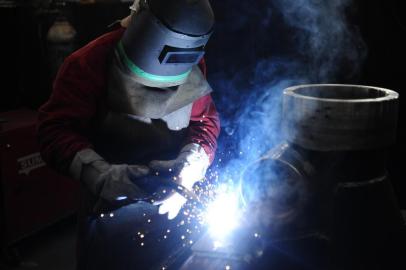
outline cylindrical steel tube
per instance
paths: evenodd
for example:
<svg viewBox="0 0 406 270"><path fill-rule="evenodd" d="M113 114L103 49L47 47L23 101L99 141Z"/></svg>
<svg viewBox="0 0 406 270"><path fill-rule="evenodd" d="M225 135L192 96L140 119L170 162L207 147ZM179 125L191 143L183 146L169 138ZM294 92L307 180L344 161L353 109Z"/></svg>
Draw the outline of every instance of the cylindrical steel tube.
<svg viewBox="0 0 406 270"><path fill-rule="evenodd" d="M287 88L284 92L283 103L283 130L287 140L304 148L317 151L340 151L374 149L390 146L395 140L398 111L398 94L390 90L376 87L351 85L316 84L318 85L304 85Z"/></svg>

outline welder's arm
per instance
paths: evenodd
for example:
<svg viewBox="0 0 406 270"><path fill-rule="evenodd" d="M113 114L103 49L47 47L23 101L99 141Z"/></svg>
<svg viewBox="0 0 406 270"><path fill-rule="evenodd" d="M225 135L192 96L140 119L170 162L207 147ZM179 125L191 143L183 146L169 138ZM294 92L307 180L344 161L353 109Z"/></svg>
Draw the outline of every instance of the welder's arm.
<svg viewBox="0 0 406 270"><path fill-rule="evenodd" d="M54 82L52 95L48 101L39 109L39 113L37 127L37 133L41 154L46 163L51 167L67 175L69 167L76 153L86 148L92 148L92 144L87 137L91 121L94 117L96 113L97 104L101 97L101 90L103 86L99 83L100 79L84 64L75 59L68 57L60 69Z"/></svg>
<svg viewBox="0 0 406 270"><path fill-rule="evenodd" d="M201 145L210 159L210 163L214 160L215 154L217 147L217 140L220 133L220 119L213 101L210 95L208 95L201 98L194 102L186 140L185 144L195 143Z"/></svg>
<svg viewBox="0 0 406 270"><path fill-rule="evenodd" d="M125 164L117 165L112 165L107 162L92 149L85 149L78 152L75 156L70 166L69 170L72 177L82 182L92 194L99 198L100 202L106 202L114 206L121 206L133 201L143 199L148 195L136 185L134 183L136 180L149 174L149 167L138 165L129 165Z"/></svg>
<svg viewBox="0 0 406 270"><path fill-rule="evenodd" d="M188 136L186 140L186 144L181 150L179 155L175 160L167 161L154 161L149 164L152 169L163 172L168 172L168 170L173 170L175 174L179 176L177 180L181 185L190 190L192 190L193 185L204 178L207 170L214 158L217 145L217 140L220 130L220 123L216 109L210 95L200 99L193 104L192 114L190 123ZM175 193L164 201L158 202L160 215L168 213L168 218L171 219L175 218L186 201L184 197L177 193Z"/></svg>

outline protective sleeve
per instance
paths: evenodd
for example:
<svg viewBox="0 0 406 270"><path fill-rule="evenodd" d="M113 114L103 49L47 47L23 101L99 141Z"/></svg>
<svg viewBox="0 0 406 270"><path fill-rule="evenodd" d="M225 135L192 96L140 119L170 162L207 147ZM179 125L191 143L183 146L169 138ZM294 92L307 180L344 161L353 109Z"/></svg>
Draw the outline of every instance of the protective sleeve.
<svg viewBox="0 0 406 270"><path fill-rule="evenodd" d="M219 116L214 103L212 99L211 95L207 95L194 102L191 115L191 119L189 124L188 135L186 140L186 144L192 143L196 143L202 146L209 157L211 164L214 159L217 146L217 140L220 133L220 121ZM205 77L207 74L207 68L206 63L204 57L199 64L199 67L204 75Z"/></svg>
<svg viewBox="0 0 406 270"><path fill-rule="evenodd" d="M95 116L97 108L97 101L100 96L100 90L101 88L95 75L82 59L78 57L70 56L65 61L60 69L54 82L52 95L48 101L39 110L39 115L37 127L37 133L41 154L46 163L55 169L63 173L67 174L70 164L76 153L86 148L92 148L92 144L87 137L91 119Z"/></svg>
<svg viewBox="0 0 406 270"><path fill-rule="evenodd" d="M217 147L217 139L220 133L220 122L218 114L213 101L210 95L202 97L193 104L192 114L189 126L187 141L187 143L196 143L202 146L209 157L210 163L214 161L215 154Z"/></svg>
<svg viewBox="0 0 406 270"><path fill-rule="evenodd" d="M214 159L217 146L217 140L220 133L220 121L219 116L214 103L212 99L211 95L207 95L194 102L191 115L191 119L189 125L188 134L186 144L192 143L196 143L202 146L209 157L211 164ZM203 74L206 76L206 65L204 57L199 64L199 66Z"/></svg>

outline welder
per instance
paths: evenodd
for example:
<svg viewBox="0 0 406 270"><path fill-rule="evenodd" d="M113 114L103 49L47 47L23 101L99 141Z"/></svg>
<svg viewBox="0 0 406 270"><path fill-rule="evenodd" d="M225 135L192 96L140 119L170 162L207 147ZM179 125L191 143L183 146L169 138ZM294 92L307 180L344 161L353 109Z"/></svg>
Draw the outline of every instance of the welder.
<svg viewBox="0 0 406 270"><path fill-rule="evenodd" d="M206 68L203 56L205 47L213 30L214 16L208 0L136 0L131 7L131 15L120 21L112 31L94 40L65 59L54 82L52 96L39 110L38 134L42 157L51 167L79 181L81 188L78 234L78 269L142 269L164 256L171 243L151 237L140 243L140 231L144 230L151 235L157 234L175 219L187 200L178 193L168 191L169 195L154 200L145 182L154 185L158 175L172 175L170 180L193 192L193 185L204 178L206 172L214 157L220 128L219 118L210 94L212 90L205 78Z"/></svg>

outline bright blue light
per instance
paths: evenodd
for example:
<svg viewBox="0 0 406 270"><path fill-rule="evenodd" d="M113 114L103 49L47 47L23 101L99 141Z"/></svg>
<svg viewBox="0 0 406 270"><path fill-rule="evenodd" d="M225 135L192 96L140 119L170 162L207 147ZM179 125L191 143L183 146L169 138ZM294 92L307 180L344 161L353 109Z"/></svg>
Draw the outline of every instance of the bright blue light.
<svg viewBox="0 0 406 270"><path fill-rule="evenodd" d="M240 209L238 192L235 190L230 190L225 185L218 188L217 195L212 202L208 205L203 218L204 222L208 227L208 231L215 242L220 243L224 242L233 232L240 224L242 213L241 207Z"/></svg>

